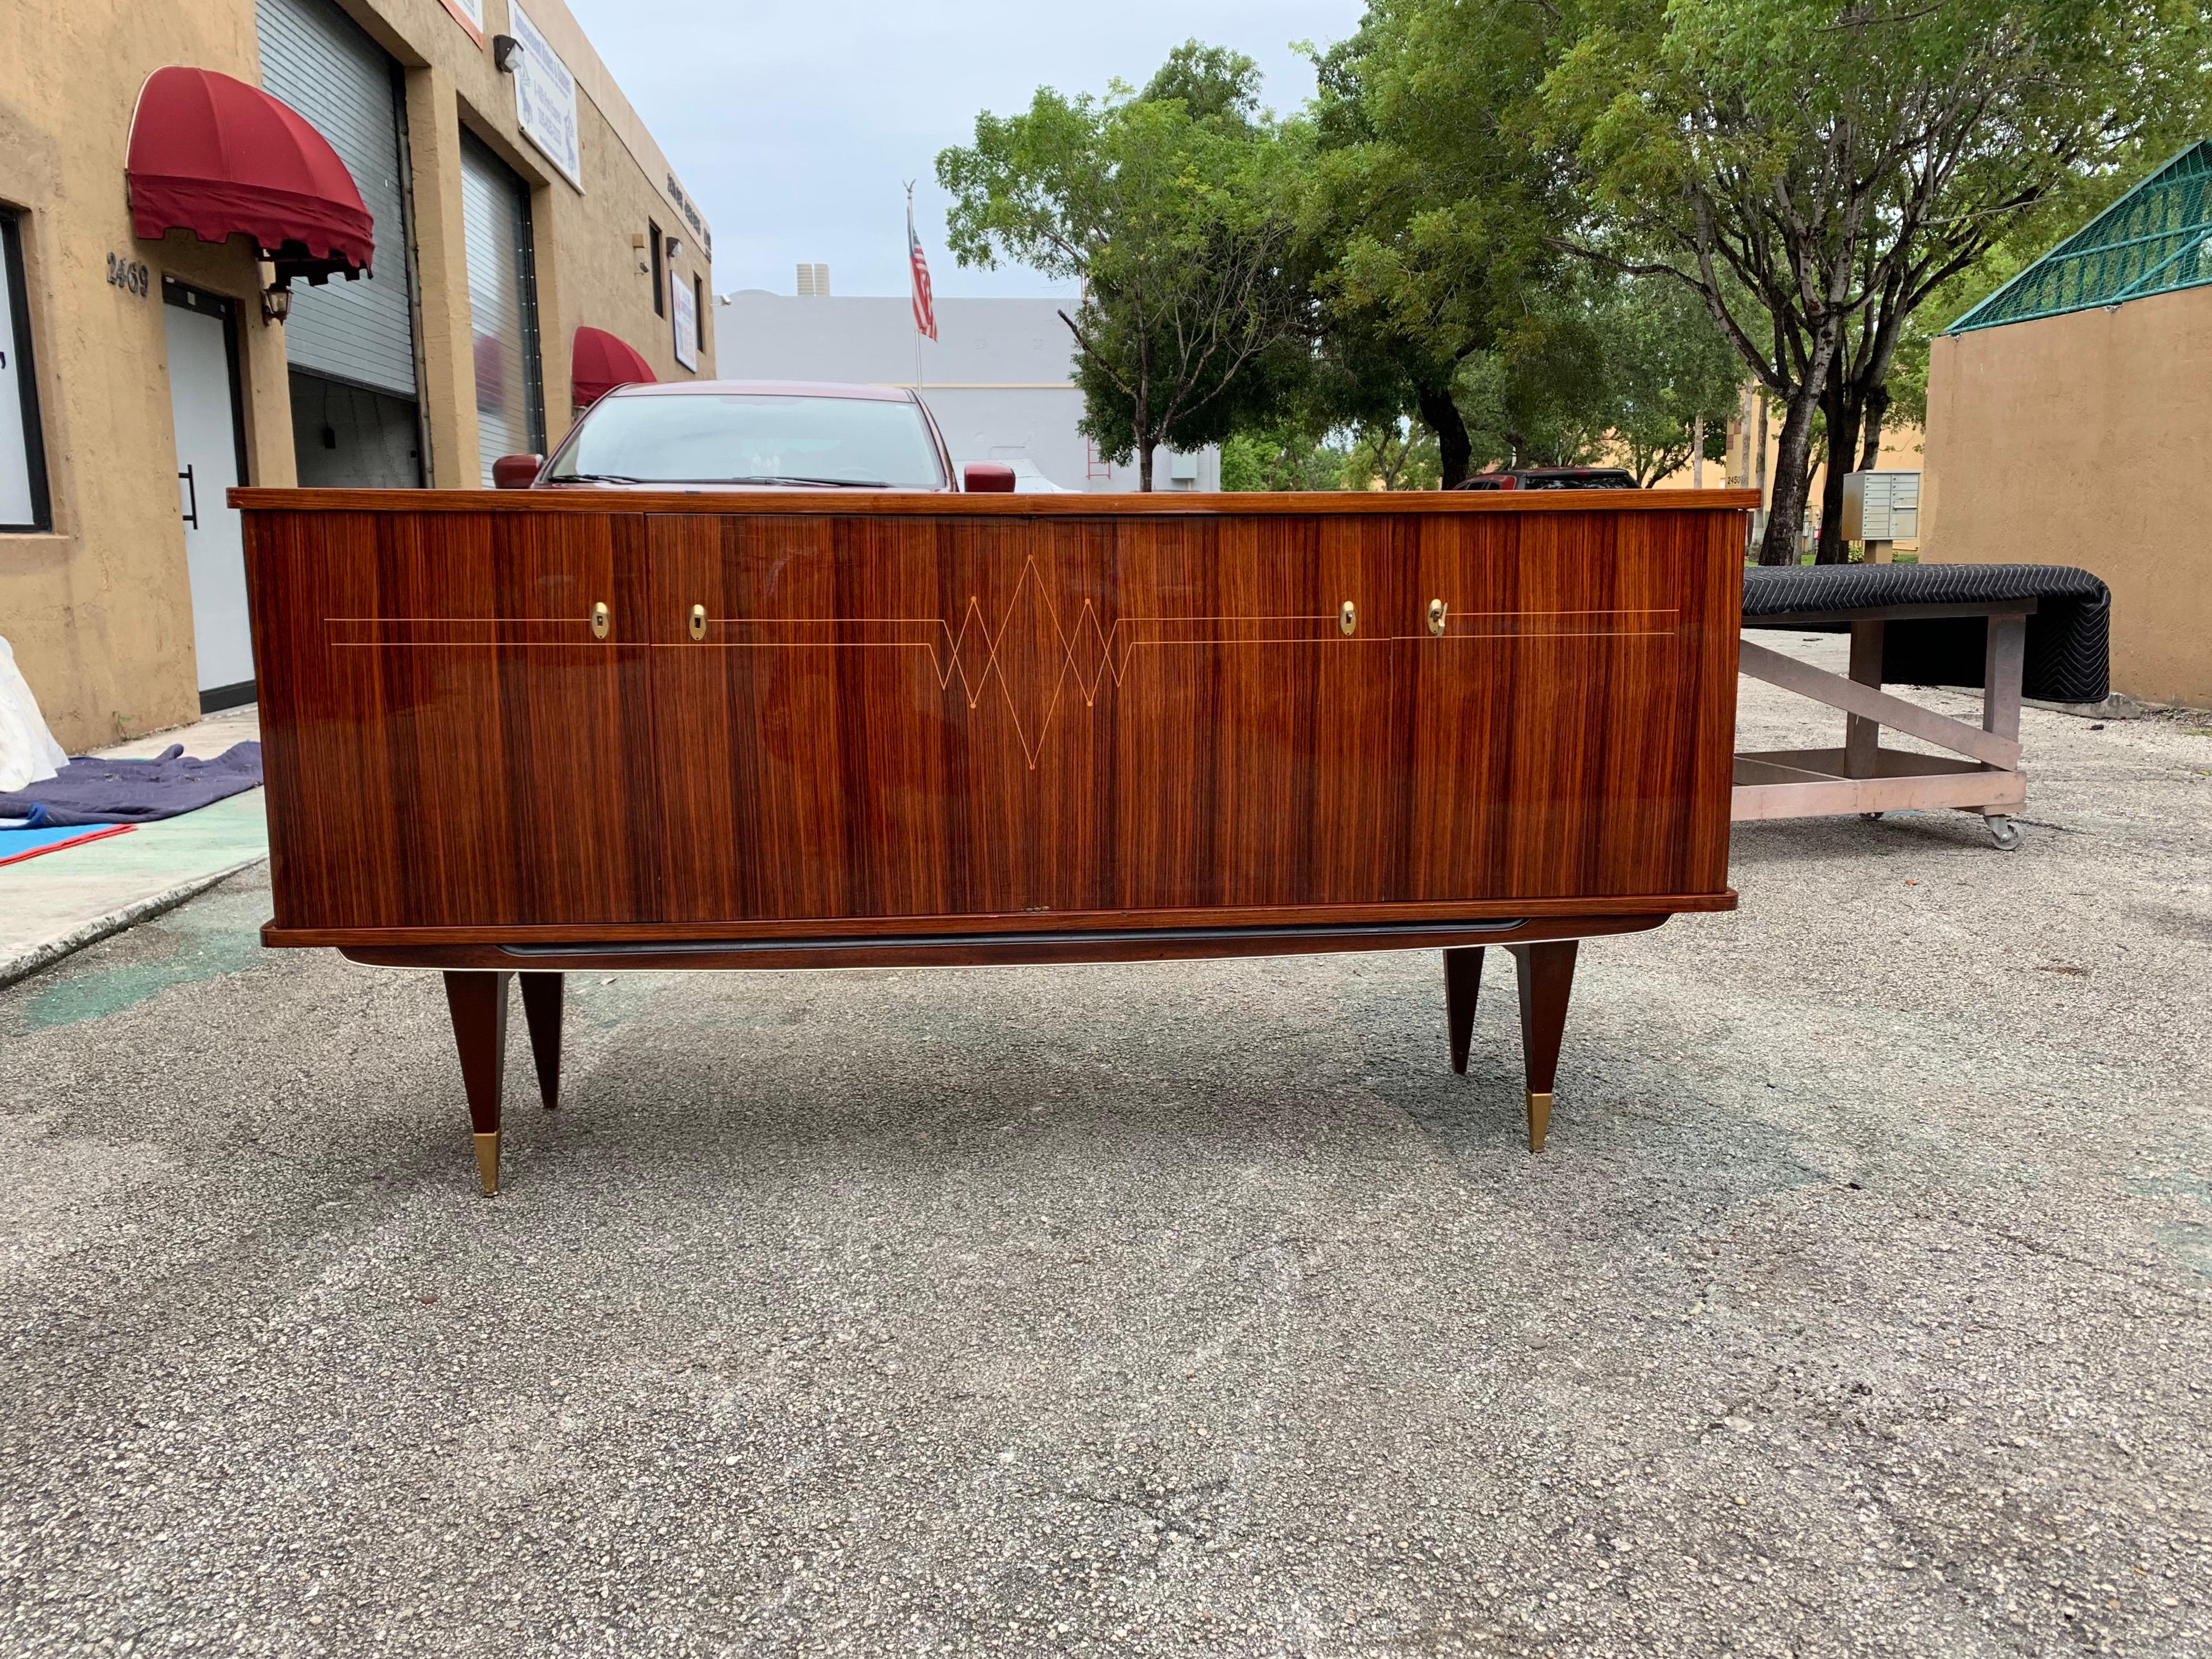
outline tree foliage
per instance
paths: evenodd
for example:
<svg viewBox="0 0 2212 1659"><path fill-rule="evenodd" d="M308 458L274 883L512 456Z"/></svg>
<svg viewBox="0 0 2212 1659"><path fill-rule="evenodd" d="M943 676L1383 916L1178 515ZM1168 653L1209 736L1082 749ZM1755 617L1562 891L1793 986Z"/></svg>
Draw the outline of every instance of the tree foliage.
<svg viewBox="0 0 2212 1659"><path fill-rule="evenodd" d="M1316 58L1315 155L1301 222L1304 256L1319 303L1324 361L1334 366L1344 415L1375 422L1415 412L1437 440L1442 481L1456 484L1473 466L1474 442L1454 391L1466 363L1484 352L1516 362L1545 348L1548 319L1543 300L1563 263L1554 242L1569 204L1549 167L1507 123L1509 115L1534 95L1544 69L1540 13L1495 4L1461 6L1434 0L1374 0L1356 34Z"/></svg>
<svg viewBox="0 0 2212 1659"><path fill-rule="evenodd" d="M940 155L955 252L967 264L1010 258L1087 285L1073 327L1089 431L1116 457L1245 434L1231 472L1272 481L1340 474L1352 484L1425 476L1409 416L1434 443L1436 477L1450 485L1482 464L1624 459L1647 482L1687 459L1700 416L1715 453L1743 379L1755 379L1783 413L1765 558L1792 558L1816 459L1826 461L1822 558L1838 557L1842 477L1872 459L1893 397L1923 404L1926 336L2047 228L2075 222L2212 114L2212 18L2198 0L1373 0L1354 35L1315 57L1319 90L1305 118L1282 123L1261 111L1250 60L1190 42L1139 93L1118 84L1102 100L1042 91L1023 115L978 118L975 144Z"/></svg>
<svg viewBox="0 0 2212 1659"><path fill-rule="evenodd" d="M1587 202L1577 246L1620 268L1683 283L1698 295L1748 369L1784 407L1772 514L1762 559L1790 560L1808 486L1815 415L1826 414L1829 487L1838 500L1871 404L1875 418L1905 322L1942 286L1971 270L2039 206L2163 143L2172 126L2202 118L2206 21L2191 0L1577 0L1553 10L1550 69L1527 119Z"/></svg>
<svg viewBox="0 0 2212 1659"><path fill-rule="evenodd" d="M1585 269L1565 273L1541 298L1542 325L1502 349L1474 353L1462 366L1454 386L1455 402L1468 426L1473 463L1479 467L1606 464L1627 465L1644 486L1674 471L1692 456L1700 422L1717 453L1745 377L1735 353L1692 295L1677 288Z"/></svg>
<svg viewBox="0 0 2212 1659"><path fill-rule="evenodd" d="M1395 419L1367 422L1354 429L1341 471L1342 487L1357 489L1436 489L1440 484L1440 449L1434 433L1421 423L1402 416Z"/></svg>
<svg viewBox="0 0 2212 1659"><path fill-rule="evenodd" d="M1435 435L1419 422L1401 416L1317 433L1310 423L1292 419L1271 426L1238 431L1222 445L1221 487L1225 490L1358 490L1434 489L1439 486L1438 453Z"/></svg>
<svg viewBox="0 0 2212 1659"><path fill-rule="evenodd" d="M1729 422L1736 406L1744 376L1742 364L1697 296L1679 284L1656 283L1647 278L1612 283L1599 313L1605 394L1603 417L1612 449L1646 488L1691 461L1702 430L1708 459L1723 455Z"/></svg>
<svg viewBox="0 0 2212 1659"><path fill-rule="evenodd" d="M1115 460L1137 459L1142 489L1150 489L1155 447L1191 449L1221 438L1266 403L1270 371L1296 372L1304 361L1309 329L1302 287L1289 273L1299 137L1257 106L1257 70L1247 57L1192 42L1179 48L1142 93L1115 82L1103 99L1039 89L1026 112L977 118L973 144L940 154L937 176L953 198L948 241L961 264L993 267L1002 257L1085 285L1079 306L1062 314L1074 336L1088 434Z"/></svg>
<svg viewBox="0 0 2212 1659"><path fill-rule="evenodd" d="M1301 422L1285 422L1273 426L1248 428L1231 435L1222 444L1220 454L1221 488L1225 491L1273 491L1331 490L1344 488L1347 455L1344 443L1327 434L1316 434Z"/></svg>

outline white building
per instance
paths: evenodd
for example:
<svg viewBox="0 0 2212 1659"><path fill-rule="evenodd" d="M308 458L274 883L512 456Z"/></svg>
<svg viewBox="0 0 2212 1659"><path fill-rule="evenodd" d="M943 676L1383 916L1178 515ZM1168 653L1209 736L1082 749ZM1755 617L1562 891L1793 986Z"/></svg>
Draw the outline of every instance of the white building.
<svg viewBox="0 0 2212 1659"><path fill-rule="evenodd" d="M935 305L939 337L934 343L916 334L908 297L830 297L825 266L801 265L799 296L746 289L723 298L715 316L719 374L728 379L845 381L902 386L916 385L939 422L957 465L994 460L1013 465L1021 491L1134 491L1138 469L1107 463L1078 429L1084 400L1073 379L1073 339L1059 313L1073 301L1048 299L939 299ZM1218 450L1212 447L1193 455L1157 452L1155 489L1218 490Z"/></svg>

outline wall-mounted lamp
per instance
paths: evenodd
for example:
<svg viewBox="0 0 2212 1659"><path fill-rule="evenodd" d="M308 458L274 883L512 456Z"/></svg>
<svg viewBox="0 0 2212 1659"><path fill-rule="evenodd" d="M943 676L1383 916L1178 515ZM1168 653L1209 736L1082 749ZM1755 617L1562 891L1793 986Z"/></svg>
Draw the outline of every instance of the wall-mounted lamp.
<svg viewBox="0 0 2212 1659"><path fill-rule="evenodd" d="M260 307L264 323L282 325L289 316L292 297L288 278L273 283L261 292Z"/></svg>
<svg viewBox="0 0 2212 1659"><path fill-rule="evenodd" d="M667 239L666 246L666 257L672 264L680 252L682 245L678 238L672 236Z"/></svg>
<svg viewBox="0 0 2212 1659"><path fill-rule="evenodd" d="M520 44L515 37L506 34L495 34L491 40L495 66L499 72L511 74L515 72L515 59L520 50Z"/></svg>

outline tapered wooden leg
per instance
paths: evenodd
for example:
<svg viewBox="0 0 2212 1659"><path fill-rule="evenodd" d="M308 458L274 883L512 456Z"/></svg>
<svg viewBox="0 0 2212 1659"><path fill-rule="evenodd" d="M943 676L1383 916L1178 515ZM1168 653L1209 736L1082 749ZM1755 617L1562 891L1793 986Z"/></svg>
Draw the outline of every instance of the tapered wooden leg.
<svg viewBox="0 0 2212 1659"><path fill-rule="evenodd" d="M563 975L555 972L524 972L520 975L522 1001L544 1107L549 1111L557 1109L561 1066Z"/></svg>
<svg viewBox="0 0 2212 1659"><path fill-rule="evenodd" d="M1544 1149L1558 1060L1571 988L1577 942L1570 940L1510 946L1516 958L1523 1041L1528 1134L1532 1153Z"/></svg>
<svg viewBox="0 0 2212 1659"><path fill-rule="evenodd" d="M1450 947L1443 951L1452 1070L1463 1075L1467 1071L1484 952L1484 947Z"/></svg>
<svg viewBox="0 0 2212 1659"><path fill-rule="evenodd" d="M475 1148L483 1193L489 1196L498 1192L501 1097L510 973L489 970L446 971L444 979L474 1133Z"/></svg>

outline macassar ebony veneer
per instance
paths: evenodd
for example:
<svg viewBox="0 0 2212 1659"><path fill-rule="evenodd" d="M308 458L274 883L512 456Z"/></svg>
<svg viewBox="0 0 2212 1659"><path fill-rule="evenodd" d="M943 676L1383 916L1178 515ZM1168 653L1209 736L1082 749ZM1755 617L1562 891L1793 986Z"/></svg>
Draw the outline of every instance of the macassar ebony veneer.
<svg viewBox="0 0 2212 1659"><path fill-rule="evenodd" d="M1675 912L1724 909L1744 491L948 497L892 494L241 491L271 829L272 945L337 947L356 962L444 969L485 1190L495 1188L508 979L517 974L546 1105L557 1099L562 974L587 969L1038 964L1419 947L1444 950L1451 1056L1463 1070L1483 949L1514 953L1522 1000L1530 1146L1541 1148L1577 939L1655 927Z"/></svg>

